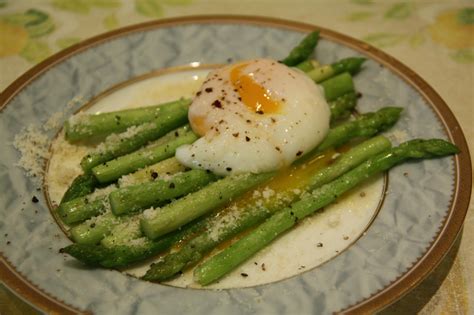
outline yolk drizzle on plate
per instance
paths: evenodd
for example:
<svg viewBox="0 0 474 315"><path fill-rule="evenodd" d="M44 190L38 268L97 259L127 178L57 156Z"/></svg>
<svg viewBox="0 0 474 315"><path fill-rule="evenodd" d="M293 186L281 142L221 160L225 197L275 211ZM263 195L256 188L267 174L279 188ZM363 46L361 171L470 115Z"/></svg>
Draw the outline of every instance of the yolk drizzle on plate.
<svg viewBox="0 0 474 315"><path fill-rule="evenodd" d="M244 104L252 111L260 114L267 113L276 113L280 107L280 103L272 99L268 91L254 80L251 75L243 74L242 71L249 63L243 63L232 68L230 75L230 80L233 86L238 92Z"/></svg>
<svg viewBox="0 0 474 315"><path fill-rule="evenodd" d="M261 185L253 190L246 193L218 213L218 217L227 215L234 209L251 209L255 207L264 207L268 209L284 208L289 200L297 200L304 191L309 183L312 174L316 173L317 171L326 167L333 162L336 150L330 149L304 163L292 166L282 170L273 178L269 181ZM221 250L251 231L253 229L249 229L237 235L231 239L218 245L217 251ZM232 222L227 223L232 224Z"/></svg>

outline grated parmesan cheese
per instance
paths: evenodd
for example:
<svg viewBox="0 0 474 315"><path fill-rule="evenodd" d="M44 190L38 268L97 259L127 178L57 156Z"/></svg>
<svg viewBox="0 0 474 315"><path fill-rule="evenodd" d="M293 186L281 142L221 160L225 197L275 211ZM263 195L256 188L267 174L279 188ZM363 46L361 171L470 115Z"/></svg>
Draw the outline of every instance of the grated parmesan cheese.
<svg viewBox="0 0 474 315"><path fill-rule="evenodd" d="M13 146L19 151L21 155L19 160L16 165L24 169L28 176L38 178L44 175L43 165L48 156L49 141L48 136L37 127L33 126L28 126L20 131L20 133L16 135L13 142Z"/></svg>

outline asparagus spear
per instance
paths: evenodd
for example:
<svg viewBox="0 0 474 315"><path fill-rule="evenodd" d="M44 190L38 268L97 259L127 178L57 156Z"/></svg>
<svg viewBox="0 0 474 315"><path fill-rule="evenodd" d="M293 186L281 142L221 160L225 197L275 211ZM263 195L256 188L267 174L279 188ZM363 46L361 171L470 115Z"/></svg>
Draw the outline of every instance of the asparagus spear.
<svg viewBox="0 0 474 315"><path fill-rule="evenodd" d="M142 230L148 238L153 239L170 232L217 208L222 206L234 198L249 190L257 185L262 183L274 176L275 172L257 174L245 174L228 176L216 182L211 184L196 192L179 199L164 207L151 213L144 212L145 216L140 222Z"/></svg>
<svg viewBox="0 0 474 315"><path fill-rule="evenodd" d="M329 65L320 66L306 72L306 73L311 79L317 83L319 83L336 75L345 72L347 72L353 75L356 74L360 70L361 66L366 59L359 57L349 57L351 58L346 58L338 61Z"/></svg>
<svg viewBox="0 0 474 315"><path fill-rule="evenodd" d="M385 171L402 162L409 159L423 159L451 155L459 152L456 146L443 140L432 139L430 140L412 140L369 159L362 164L333 181L321 187L292 205L277 212L262 224L238 241L211 258L196 268L194 274L196 281L202 285L207 285L224 276L236 267L272 241L277 237L292 227L300 220L312 214L323 207L333 202L341 195L373 175Z"/></svg>
<svg viewBox="0 0 474 315"><path fill-rule="evenodd" d="M162 145L153 145L117 158L94 167L92 172L99 182L104 183L111 182L116 180L123 175L125 175L144 167L174 156L177 148L182 145L194 142L199 137L190 131L183 134L179 134L176 138Z"/></svg>
<svg viewBox="0 0 474 315"><path fill-rule="evenodd" d="M319 39L319 31L314 31L306 36L298 45L291 50L289 55L280 62L288 66L294 66L302 62L307 59L311 55L315 48Z"/></svg>
<svg viewBox="0 0 474 315"><path fill-rule="evenodd" d="M109 199L112 211L117 216L134 212L158 205L167 195L173 195L173 198L195 191L201 188L217 178L213 173L195 169L175 176L169 180L159 180L151 182L130 186L116 190L109 195Z"/></svg>
<svg viewBox="0 0 474 315"><path fill-rule="evenodd" d="M122 190L128 198L133 198L142 202L142 206L146 201L151 205L158 204L179 197L196 190L205 185L216 178L214 175L201 170L194 170L192 171L176 175L170 180L159 179L152 183L148 186L144 184L143 189L152 194L145 197L142 195L132 196L125 193L128 191L137 191L131 186ZM88 196L77 198L67 202L63 203L58 207L57 211L61 219L67 224L77 223L101 214L105 212L109 206L109 198L113 192L93 199ZM129 208L121 207L122 198L123 196L120 192L112 196L111 201L114 207L118 209L117 215L131 212L135 212L144 207L139 205Z"/></svg>
<svg viewBox="0 0 474 315"><path fill-rule="evenodd" d="M117 217L110 212L107 212L103 214L92 218L80 224L75 226L70 229L71 236L74 241L83 244L94 244L100 241L105 236L109 234L113 227L122 222L122 218ZM169 159L165 160L126 176L120 179L120 188L124 187L152 181L162 178L161 174L169 176L185 170L185 169L174 157ZM127 217L123 219L129 219Z"/></svg>
<svg viewBox="0 0 474 315"><path fill-rule="evenodd" d="M344 144L336 139L340 137L345 141L349 141L351 133L355 137L359 136L353 133L355 129L360 131L357 132L366 136L370 136L386 129L390 127L389 121L395 123L399 116L400 110L393 110L383 115L365 114L360 117L354 122L346 122L337 127L346 132L336 132L329 142L323 142L327 147L331 143ZM78 225L82 227L78 233L74 233L74 227L72 230L73 239L80 243L79 236L83 239L82 243L92 244L98 242L103 236L103 230L107 231L106 234L110 232L111 228L117 224L113 221L115 224L107 225L109 221L104 219L93 223L94 227ZM168 276L169 277L178 272L190 261L192 261L194 256L200 256L206 253L207 248L211 249L218 244L211 241L209 244L203 244L203 249L196 248L196 253L190 246L186 246L175 254L181 259L181 267L178 267L175 272ZM181 228L179 232L183 235L177 240L182 240L203 231L203 228L212 223L212 219L209 217L203 220L196 220ZM92 256L92 253L87 253L87 246L82 246L80 250L74 251L76 259L87 263L87 257ZM362 121L360 128L364 126L369 128L370 132L363 132L358 128L344 128L345 125L350 125L357 124L358 121ZM175 232L173 232L163 236L156 241L165 241L168 237L172 237ZM370 117L371 123L363 122L367 119L366 115ZM114 255L120 258L120 250ZM312 154L313 158L317 153L316 149ZM125 264L126 258L119 260ZM96 247L91 247L91 251L95 251ZM84 256L84 259L81 258L81 252ZM304 156L305 160L307 160L308 156ZM170 244L176 243L173 240ZM330 134L333 132L330 130Z"/></svg>
<svg viewBox="0 0 474 315"><path fill-rule="evenodd" d="M67 202L74 199L85 196L92 193L94 189L98 187L99 184L96 178L91 174L81 174L74 179L72 183L63 196L61 200L61 203Z"/></svg>
<svg viewBox="0 0 474 315"><path fill-rule="evenodd" d="M158 118L162 115L166 115L170 112L179 111L184 107L190 106L191 101L186 98L175 101L153 106L136 108L104 113L93 115L82 115L74 116L65 123L65 135L67 140L72 141L84 140L93 137L103 137L113 133L123 132L128 128L135 125L139 125L153 120Z"/></svg>
<svg viewBox="0 0 474 315"><path fill-rule="evenodd" d="M396 107L385 107L375 112L371 112L363 114L356 120L343 123L336 127L330 129L326 137L321 144L298 160L295 163L302 163L306 162L308 158L319 152L323 152L329 148L338 147L346 143L352 139L360 137L370 137L393 126L398 120L402 111L402 108Z"/></svg>
<svg viewBox="0 0 474 315"><path fill-rule="evenodd" d="M170 110L161 112L161 115L152 121L138 126L133 126L129 128L123 134L113 134L106 138L105 142L100 145L95 151L87 155L82 159L81 164L82 169L87 173L94 167L109 160L134 151L148 143L161 137L173 129L181 126L186 123L188 106L182 103L182 106L177 108L173 111Z"/></svg>
<svg viewBox="0 0 474 315"><path fill-rule="evenodd" d="M303 192L312 190L336 178L361 163L369 157L377 154L385 150L390 147L390 143L385 137L375 137L353 148L349 151L341 155L333 164L314 173L305 181L299 181L296 186L287 188L287 190L268 199L261 205L259 200L252 202L248 202L244 208L238 211L237 219L230 219L224 218L218 220L228 221L233 223L224 225L216 231L208 231L193 239L181 248L180 251L165 256L163 260L151 266L144 277L145 280L156 281L161 281L169 279L180 271L195 264L206 254L220 243L238 234L255 225L260 223L283 206L289 205L301 195L293 193L294 188ZM216 225L211 222L210 226ZM233 212L230 216L235 216Z"/></svg>
<svg viewBox="0 0 474 315"><path fill-rule="evenodd" d="M313 59L308 59L296 65L295 67L303 71L304 72L308 72L316 68L320 67L320 66L319 62Z"/></svg>
<svg viewBox="0 0 474 315"><path fill-rule="evenodd" d="M133 184L143 183L151 181L161 177L166 176L172 175L176 173L185 171L187 168L180 163L175 157L172 157L146 167L135 172L121 177L118 182L120 187L124 187Z"/></svg>
<svg viewBox="0 0 474 315"><path fill-rule="evenodd" d="M325 93L325 97L328 102L332 101L345 94L354 91L354 86L351 75L347 71L337 75L333 77L321 82L320 85L323 89Z"/></svg>
<svg viewBox="0 0 474 315"><path fill-rule="evenodd" d="M350 117L351 112L355 107L357 103L357 96L355 92L350 92L343 95L328 103L331 113L331 122Z"/></svg>
<svg viewBox="0 0 474 315"><path fill-rule="evenodd" d="M107 196L100 196L91 200L89 196L83 196L60 204L60 206L56 210L60 217L64 223L70 225L76 223L81 222L87 219L100 214L106 211L108 204Z"/></svg>

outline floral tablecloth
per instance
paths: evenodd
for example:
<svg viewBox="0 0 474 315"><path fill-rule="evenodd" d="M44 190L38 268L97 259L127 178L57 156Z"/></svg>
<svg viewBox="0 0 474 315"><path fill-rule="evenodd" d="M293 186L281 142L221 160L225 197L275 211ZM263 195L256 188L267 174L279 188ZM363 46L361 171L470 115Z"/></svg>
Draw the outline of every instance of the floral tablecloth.
<svg viewBox="0 0 474 315"><path fill-rule="evenodd" d="M474 1L436 0L405 1L397 0L297 0L293 1L273 0L121 0L0 0L0 92L29 68L51 55L69 46L95 35L124 26L156 19L180 16L207 14L231 14L269 16L319 25L365 41L384 50L412 68L433 86L448 104L461 124L472 153L474 148L474 131L472 123L474 116ZM394 306L384 312L388 313L455 314L472 314L474 310L474 216L471 203L462 237L439 268L420 286ZM4 286L0 286L0 314L21 314L35 312L31 307L16 297Z"/></svg>

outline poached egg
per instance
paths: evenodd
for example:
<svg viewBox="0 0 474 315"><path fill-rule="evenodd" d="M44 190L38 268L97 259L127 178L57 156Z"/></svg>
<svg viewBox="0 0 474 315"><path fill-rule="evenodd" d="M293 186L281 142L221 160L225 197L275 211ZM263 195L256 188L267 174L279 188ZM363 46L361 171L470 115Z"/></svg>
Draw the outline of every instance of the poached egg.
<svg viewBox="0 0 474 315"><path fill-rule="evenodd" d="M323 140L329 129L330 111L321 88L300 70L288 67L272 59L256 59L222 67L210 72L190 105L188 116L192 130L202 137L192 144L177 148L176 157L183 165L193 168L207 169L217 174L224 175L252 172L257 173L276 170L289 165L295 160L315 147Z"/></svg>

